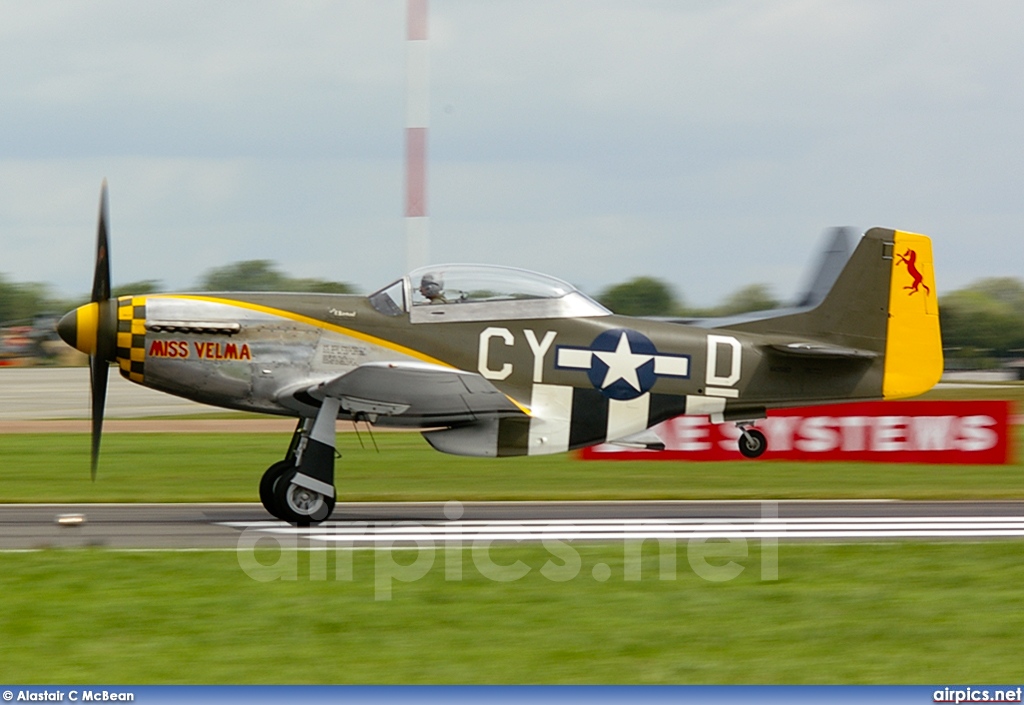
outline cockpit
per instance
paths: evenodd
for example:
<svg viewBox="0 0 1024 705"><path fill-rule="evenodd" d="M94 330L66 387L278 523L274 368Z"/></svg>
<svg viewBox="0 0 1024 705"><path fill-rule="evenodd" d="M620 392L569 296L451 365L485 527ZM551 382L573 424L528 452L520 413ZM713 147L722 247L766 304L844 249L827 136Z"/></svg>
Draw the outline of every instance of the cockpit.
<svg viewBox="0 0 1024 705"><path fill-rule="evenodd" d="M448 264L427 266L415 270L399 280L370 295L369 300L376 310L385 315L396 316L408 313L412 323L555 318L611 315L610 311L569 284L556 278L522 269L491 265Z"/></svg>

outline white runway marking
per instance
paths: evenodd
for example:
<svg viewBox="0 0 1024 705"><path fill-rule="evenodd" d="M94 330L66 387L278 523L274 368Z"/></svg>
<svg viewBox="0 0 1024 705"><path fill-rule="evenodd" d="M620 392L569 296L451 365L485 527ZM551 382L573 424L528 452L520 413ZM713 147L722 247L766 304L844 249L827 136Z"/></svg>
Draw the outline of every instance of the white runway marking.
<svg viewBox="0 0 1024 705"><path fill-rule="evenodd" d="M440 543L484 541L537 542L546 540L615 541L653 539L697 539L720 538L779 539L852 539L975 538L1024 537L1024 517L924 517L743 519L739 520L707 519L567 520L410 522L328 522L317 527L301 528L275 521L223 522L219 525L242 530L253 530L269 534L302 537L310 541L341 546L366 545L390 545L396 542L421 543L427 541Z"/></svg>

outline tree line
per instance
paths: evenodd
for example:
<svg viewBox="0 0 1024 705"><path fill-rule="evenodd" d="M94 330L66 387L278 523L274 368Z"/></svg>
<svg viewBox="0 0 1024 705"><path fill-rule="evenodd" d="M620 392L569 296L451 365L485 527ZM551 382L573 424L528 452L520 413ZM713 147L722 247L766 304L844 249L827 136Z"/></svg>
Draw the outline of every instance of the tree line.
<svg viewBox="0 0 1024 705"><path fill-rule="evenodd" d="M962 365L993 366L1006 359L1024 357L1024 283L1013 277L984 278L964 288L940 296L940 321L947 360L959 360ZM671 285L657 278L641 276L606 288L596 298L613 312L626 315L688 318L727 316L779 307L781 303L766 284L748 285L730 294L718 306L703 308L687 306ZM196 283L194 291L286 291L332 293L354 293L349 283L310 278L293 278L283 273L273 262L266 260L247 260L208 270ZM54 297L45 284L16 282L0 272L0 326L30 325L41 317L53 317L84 303L87 297L70 300ZM160 281L144 280L115 287L112 295L160 293L163 289Z"/></svg>
<svg viewBox="0 0 1024 705"><path fill-rule="evenodd" d="M227 291L274 291L336 293L353 293L353 287L349 283L310 278L294 278L282 273L274 263L268 260L247 260L208 270L190 290L200 292ZM44 284L14 282L0 272L0 326L29 324L38 317L59 315L89 301L87 295L71 300L53 296L50 289ZM132 294L143 295L166 291L159 280L142 280L112 287L112 297Z"/></svg>
<svg viewBox="0 0 1024 705"><path fill-rule="evenodd" d="M982 367L996 366L1005 360L1024 357L1024 285L1019 279L1011 277L984 278L962 289L953 291L940 297L940 323L947 366ZM755 284L744 287L731 294L719 306L708 308L688 307L668 283L651 277L638 277L605 289L598 297L599 301L614 312L627 315L690 318L718 317L777 308L782 304L765 284Z"/></svg>

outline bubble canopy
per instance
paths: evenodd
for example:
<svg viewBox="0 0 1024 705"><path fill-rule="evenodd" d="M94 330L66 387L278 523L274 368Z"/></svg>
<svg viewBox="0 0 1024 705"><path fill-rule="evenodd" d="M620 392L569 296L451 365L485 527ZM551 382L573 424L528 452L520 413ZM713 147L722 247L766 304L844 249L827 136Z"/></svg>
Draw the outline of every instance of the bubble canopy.
<svg viewBox="0 0 1024 705"><path fill-rule="evenodd" d="M378 312L393 316L409 313L413 323L432 322L597 316L611 315L608 310L570 284L554 277L526 270L495 265L443 264L419 268L368 297Z"/></svg>

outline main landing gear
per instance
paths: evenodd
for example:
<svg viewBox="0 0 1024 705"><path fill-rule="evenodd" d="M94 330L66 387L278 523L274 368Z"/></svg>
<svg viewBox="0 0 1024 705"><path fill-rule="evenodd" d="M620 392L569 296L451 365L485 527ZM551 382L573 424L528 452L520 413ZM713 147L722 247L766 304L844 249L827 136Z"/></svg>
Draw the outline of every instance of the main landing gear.
<svg viewBox="0 0 1024 705"><path fill-rule="evenodd" d="M266 470L259 484L260 500L268 512L278 519L301 526L309 526L326 520L334 510L336 499L334 484L335 428L339 404L336 399L326 398L315 419L305 418L299 422L284 460L275 463Z"/></svg>
<svg viewBox="0 0 1024 705"><path fill-rule="evenodd" d="M741 454L748 458L754 459L759 457L764 453L767 448L767 443L765 435L759 430L753 427L748 423L738 423L737 426L741 430L741 434L738 440L738 446Z"/></svg>

